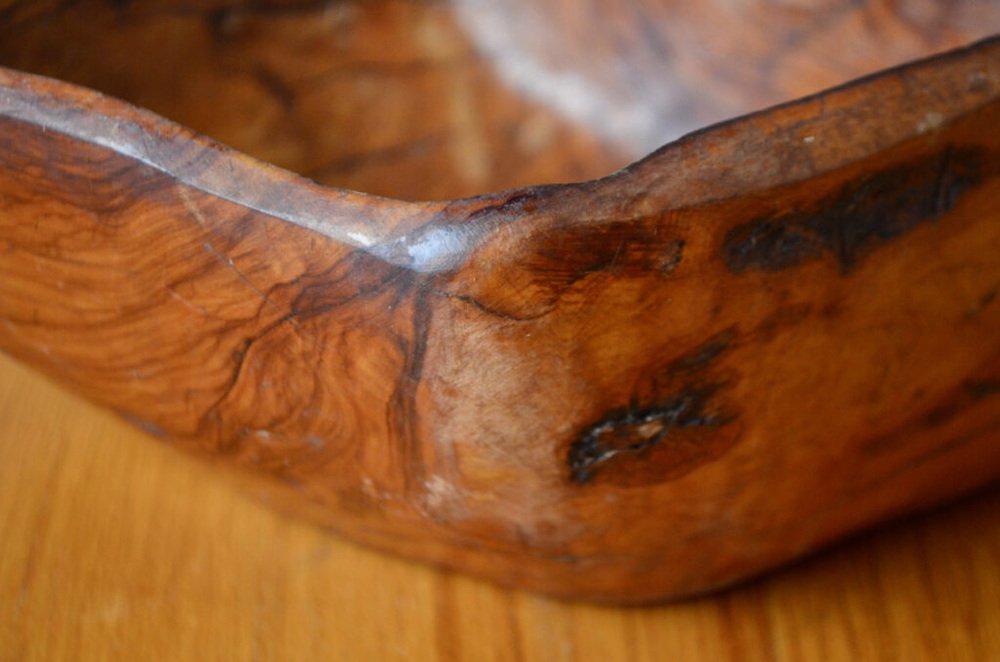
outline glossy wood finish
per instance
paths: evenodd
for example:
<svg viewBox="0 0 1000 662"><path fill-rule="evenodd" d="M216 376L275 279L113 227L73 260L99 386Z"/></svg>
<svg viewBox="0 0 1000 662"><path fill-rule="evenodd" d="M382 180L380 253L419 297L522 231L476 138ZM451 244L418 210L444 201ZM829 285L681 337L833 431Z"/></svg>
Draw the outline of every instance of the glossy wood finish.
<svg viewBox="0 0 1000 662"><path fill-rule="evenodd" d="M983 662L1000 650L1000 517L1000 491L985 494L887 528L735 589L671 605L634 609L565 602L499 587L357 547L263 506L218 478L217 469L150 442L146 435L0 354L0 659L4 662L131 660L332 660L550 662L780 662L823 661Z"/></svg>
<svg viewBox="0 0 1000 662"><path fill-rule="evenodd" d="M120 2L35 0L12 3L7 16L0 15L0 65L86 85L156 112L258 158L331 185L405 199L444 199L554 181L575 181L604 175L653 150L661 141L631 152L503 84L486 57L480 55L448 3L416 1L293 2L213 0Z"/></svg>
<svg viewBox="0 0 1000 662"><path fill-rule="evenodd" d="M882 518L980 486L1000 472L998 445L1000 186L1000 45L994 41L687 137L612 177L580 184L520 190L442 203L405 203L321 187L261 164L145 112L65 84L8 71L0 76L0 346L171 443L271 479L284 500L356 540L513 584L570 596L637 602L704 591L764 570Z"/></svg>
<svg viewBox="0 0 1000 662"><path fill-rule="evenodd" d="M903 62L964 45L1000 31L1000 0L698 0L539 2L532 0L63 0L0 0L0 65L57 78L93 88L151 110L246 153L330 185L403 199L447 199L530 185L602 177L692 130L824 89Z"/></svg>

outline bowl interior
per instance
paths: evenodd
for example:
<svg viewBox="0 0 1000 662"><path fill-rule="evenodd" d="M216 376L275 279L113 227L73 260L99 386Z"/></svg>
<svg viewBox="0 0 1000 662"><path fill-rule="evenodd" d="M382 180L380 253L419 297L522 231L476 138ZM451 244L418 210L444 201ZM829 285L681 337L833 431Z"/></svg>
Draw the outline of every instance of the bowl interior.
<svg viewBox="0 0 1000 662"><path fill-rule="evenodd" d="M0 1L0 64L88 86L147 108L249 154L330 185L405 199L444 199L533 184L589 179L612 172L684 133L716 121L807 94L901 62L966 43L1000 29L1000 0L870 2L781 0L660 0L539 3L533 0L307 0L278 2L263 0L74 0Z"/></svg>

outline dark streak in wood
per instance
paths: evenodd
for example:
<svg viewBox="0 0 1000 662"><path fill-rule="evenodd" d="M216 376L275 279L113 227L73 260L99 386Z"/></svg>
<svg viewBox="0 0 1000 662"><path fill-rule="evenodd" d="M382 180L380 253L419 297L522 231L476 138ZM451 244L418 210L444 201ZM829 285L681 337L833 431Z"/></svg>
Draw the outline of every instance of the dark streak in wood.
<svg viewBox="0 0 1000 662"><path fill-rule="evenodd" d="M432 325L433 307L430 291L417 278L412 278L398 290L408 292L412 310L411 340L404 350L405 361L386 411L386 415L399 446L398 454L407 464L402 474L405 478L407 490L413 490L424 484L426 474L420 441L419 427L420 417L417 400L427 352L428 338Z"/></svg>
<svg viewBox="0 0 1000 662"><path fill-rule="evenodd" d="M749 270L780 271L817 259L827 253L833 253L845 274L849 272L867 252L925 223L936 220L955 206L964 193L995 172L987 167L992 160L979 148L949 147L915 162L892 166L846 185L839 191L805 208L783 211L754 219L729 230L722 246L727 267L738 273Z"/></svg>
<svg viewBox="0 0 1000 662"><path fill-rule="evenodd" d="M977 401L995 395L1000 394L1000 379L982 380L971 381L966 384L966 388L974 401Z"/></svg>
<svg viewBox="0 0 1000 662"><path fill-rule="evenodd" d="M649 408L610 412L600 421L592 425L570 447L567 459L571 481L582 484L590 482L598 471L613 460L628 456L635 458L643 451L671 442L670 433L687 428L714 428L723 426L733 419L728 416L712 412L708 401L718 389L717 385L689 388L663 403ZM677 451L687 457L684 445L690 445L690 440L683 440L674 445ZM670 477L676 477L678 473L676 466L664 473ZM683 474L695 468L691 463L685 462Z"/></svg>
<svg viewBox="0 0 1000 662"><path fill-rule="evenodd" d="M674 360L667 369L671 372L682 371L690 371L704 368L715 359L728 349L734 340L736 335L734 329L727 329L717 334L701 345L690 352Z"/></svg>
<svg viewBox="0 0 1000 662"><path fill-rule="evenodd" d="M349 12L257 13L220 0L116 9L104 1L81 0L58 16L18 3L19 28L0 24L0 60L20 65L20 48L52 54L52 43L94 30L47 73L75 72L124 90L200 119L231 108L237 119L205 123L303 171L421 136L442 136L433 168L412 159L373 158L348 188L329 189L255 161L150 113L54 80L0 70L0 347L177 446L264 477L323 524L370 545L525 587L577 597L639 602L719 587L782 563L891 513L957 495L996 477L1000 462L994 422L998 408L1000 193L1000 41L988 42L695 133L606 178L574 184L517 188L527 182L577 179L575 163L610 172L594 154L601 140L532 101L480 91L489 67L448 20L453 4L362 3ZM146 29L179 35L160 70L138 69ZM438 203L410 203L353 192L357 188L417 199L443 196L460 179L463 192L502 191ZM228 35L212 36L204 18L220 6L232 8ZM137 55L101 64L95 42ZM401 36L388 51L369 38L385 32ZM826 257L851 278L826 267L790 269ZM801 31L782 40L792 50L809 46ZM441 122L423 112L433 102L451 114ZM354 67L391 76L335 76Z"/></svg>

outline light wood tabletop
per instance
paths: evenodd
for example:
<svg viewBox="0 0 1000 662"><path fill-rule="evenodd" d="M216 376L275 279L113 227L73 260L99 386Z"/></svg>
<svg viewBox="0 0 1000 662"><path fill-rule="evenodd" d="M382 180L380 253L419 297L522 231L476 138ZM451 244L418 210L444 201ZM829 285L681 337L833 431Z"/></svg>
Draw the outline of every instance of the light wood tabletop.
<svg viewBox="0 0 1000 662"><path fill-rule="evenodd" d="M649 608L619 608L567 603L503 588L365 550L273 510L212 468L160 444L114 416L79 399L0 354L0 660L423 660L981 660L1000 659L1000 494L996 489L887 527L747 585L701 599Z"/></svg>

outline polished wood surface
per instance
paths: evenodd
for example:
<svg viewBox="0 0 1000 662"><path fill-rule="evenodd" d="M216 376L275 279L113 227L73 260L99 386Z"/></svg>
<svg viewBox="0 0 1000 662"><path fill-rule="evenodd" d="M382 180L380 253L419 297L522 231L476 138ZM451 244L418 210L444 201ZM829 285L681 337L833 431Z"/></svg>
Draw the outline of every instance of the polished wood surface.
<svg viewBox="0 0 1000 662"><path fill-rule="evenodd" d="M899 523L738 588L694 601L648 608L611 608L569 603L515 591L364 550L275 512L216 474L215 469L151 442L140 432L0 354L0 660L6 662L120 660L441 660L636 662L664 660L754 662L844 661L977 662L994 659L1000 647L1000 493L993 491Z"/></svg>
<svg viewBox="0 0 1000 662"><path fill-rule="evenodd" d="M404 199L444 199L555 181L575 181L606 174L649 152L663 140L632 152L506 86L472 42L448 3L398 0L317 2L205 0L132 2L36 0L10 3L6 18L0 13L0 65L50 76L91 87L152 110L251 155L327 184Z"/></svg>
<svg viewBox="0 0 1000 662"><path fill-rule="evenodd" d="M567 596L634 602L689 595L742 580L893 515L983 486L1000 473L1000 306L1000 195L1000 42L990 41L692 135L605 179L555 187L536 187L444 202L408 203L320 186L263 164L147 112L78 87L9 70L0 73L0 270L0 346L165 441L267 480L275 499L358 541L512 584ZM174 13L135 14L105 4L81 3L120 19L126 36L133 19L171 26ZM50 21L15 3L6 16L26 34ZM238 20L191 10L200 31Z"/></svg>
<svg viewBox="0 0 1000 662"><path fill-rule="evenodd" d="M521 0L0 0L0 65L85 85L151 110L253 156L331 185L403 199L447 199L530 185L583 180L603 176L698 128L812 93L888 67L967 44L1000 31L1000 0L666 0L565 2Z"/></svg>

